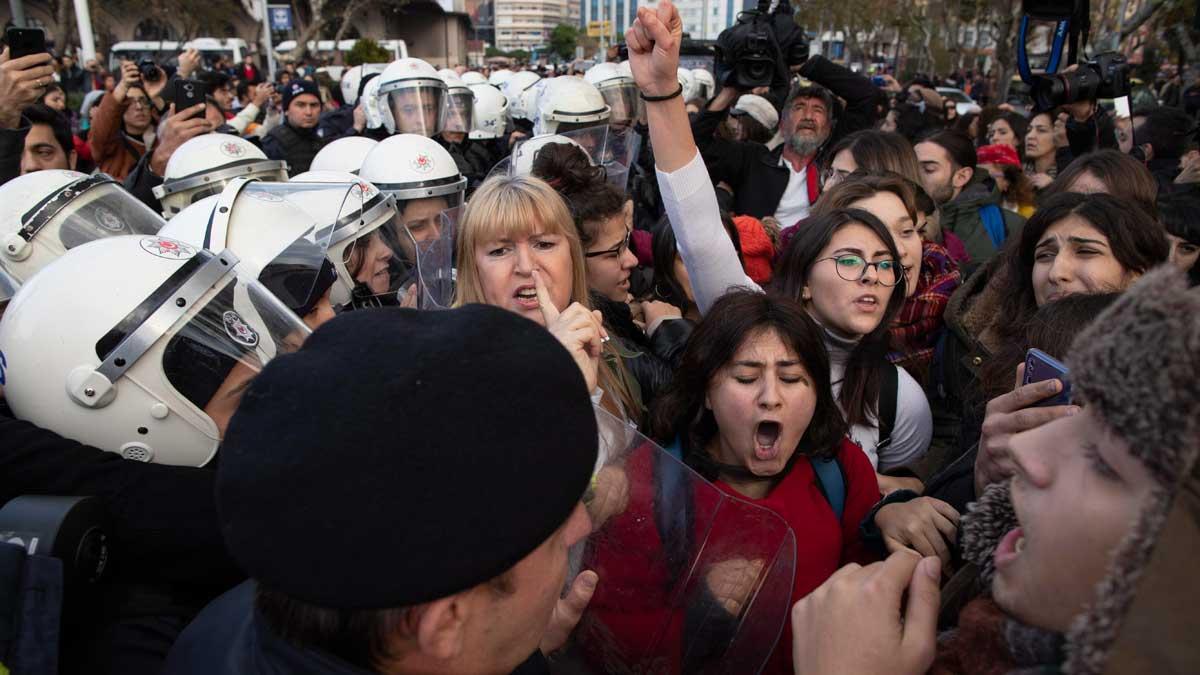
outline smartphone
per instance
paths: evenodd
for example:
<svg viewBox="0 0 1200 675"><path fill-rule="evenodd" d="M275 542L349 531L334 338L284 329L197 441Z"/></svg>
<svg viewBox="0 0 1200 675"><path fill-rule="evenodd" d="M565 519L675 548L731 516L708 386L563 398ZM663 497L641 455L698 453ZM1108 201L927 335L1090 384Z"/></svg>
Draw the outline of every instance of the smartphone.
<svg viewBox="0 0 1200 675"><path fill-rule="evenodd" d="M179 79L174 82L173 100L175 104L175 108L176 112L180 112L186 109L206 101L207 93L207 86L205 83L193 80L187 80Z"/></svg>
<svg viewBox="0 0 1200 675"><path fill-rule="evenodd" d="M1025 368L1022 385L1056 379L1062 383L1062 391L1051 397L1039 401L1035 406L1048 406L1069 405L1071 401L1071 386L1068 377L1068 368L1056 359L1036 348L1032 348L1028 350L1025 362Z"/></svg>
<svg viewBox="0 0 1200 675"><path fill-rule="evenodd" d="M871 80L872 84L878 87L882 87L886 85L886 81L884 77L876 75L878 76L872 76Z"/></svg>
<svg viewBox="0 0 1200 675"><path fill-rule="evenodd" d="M9 27L6 31L6 40L10 50L10 60L34 54L46 52L45 32L39 28L27 28Z"/></svg>

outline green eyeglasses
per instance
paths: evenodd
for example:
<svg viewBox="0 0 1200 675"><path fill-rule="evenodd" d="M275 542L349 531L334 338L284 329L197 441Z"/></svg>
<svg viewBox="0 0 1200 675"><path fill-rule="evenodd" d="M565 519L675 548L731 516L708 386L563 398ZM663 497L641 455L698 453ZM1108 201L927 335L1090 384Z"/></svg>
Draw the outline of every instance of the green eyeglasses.
<svg viewBox="0 0 1200 675"><path fill-rule="evenodd" d="M849 254L819 259L817 262L831 260L835 261L835 269L839 277L847 281L856 282L862 280L868 268L873 266L876 270L876 281L883 286L893 287L900 281L897 273L898 265L894 260L885 260L870 262L864 260L861 256Z"/></svg>

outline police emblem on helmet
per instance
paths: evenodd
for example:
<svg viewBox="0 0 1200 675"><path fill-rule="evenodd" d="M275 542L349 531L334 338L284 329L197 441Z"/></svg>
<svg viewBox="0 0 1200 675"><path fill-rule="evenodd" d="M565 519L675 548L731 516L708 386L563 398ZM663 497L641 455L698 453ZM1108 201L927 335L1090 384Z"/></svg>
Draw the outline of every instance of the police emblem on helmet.
<svg viewBox="0 0 1200 675"><path fill-rule="evenodd" d="M197 252L196 248L178 241L162 237L146 237L140 240L140 247L147 252L158 257L171 260L184 260L192 258Z"/></svg>
<svg viewBox="0 0 1200 675"><path fill-rule="evenodd" d="M99 224L104 228L110 231L117 232L123 231L125 228L124 224L117 215L108 209L101 207L97 207L96 212L96 217Z"/></svg>
<svg viewBox="0 0 1200 675"><path fill-rule="evenodd" d="M236 158L242 157L246 151L244 147L232 141L228 141L220 144L219 149L221 153L229 157Z"/></svg>
<svg viewBox="0 0 1200 675"><path fill-rule="evenodd" d="M433 170L434 166L432 158L428 155L423 153L418 155L410 162L412 169L420 173L427 173Z"/></svg>
<svg viewBox="0 0 1200 675"><path fill-rule="evenodd" d="M257 332L247 324L237 312L229 310L223 313L222 318L224 327L227 334L234 342L246 348L253 348L257 346L259 342L259 336Z"/></svg>

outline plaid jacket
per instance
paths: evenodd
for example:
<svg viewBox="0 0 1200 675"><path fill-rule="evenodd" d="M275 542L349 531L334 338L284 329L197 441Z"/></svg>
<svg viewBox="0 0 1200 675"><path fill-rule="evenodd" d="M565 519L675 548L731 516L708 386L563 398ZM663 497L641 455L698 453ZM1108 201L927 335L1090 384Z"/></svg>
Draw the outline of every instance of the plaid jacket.
<svg viewBox="0 0 1200 675"><path fill-rule="evenodd" d="M942 246L931 242L923 242L921 270L915 293L906 300L889 330L893 350L888 357L891 362L922 372L926 370L932 359L937 342L944 328L943 315L951 296L961 283L961 274L958 266L948 250Z"/></svg>

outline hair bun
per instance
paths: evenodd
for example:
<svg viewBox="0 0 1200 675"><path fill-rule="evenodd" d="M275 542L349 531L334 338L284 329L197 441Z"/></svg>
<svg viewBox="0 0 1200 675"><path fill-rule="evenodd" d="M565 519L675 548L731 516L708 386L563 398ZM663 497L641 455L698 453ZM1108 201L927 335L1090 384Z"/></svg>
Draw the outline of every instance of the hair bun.
<svg viewBox="0 0 1200 675"><path fill-rule="evenodd" d="M599 167L593 166L585 151L574 145L567 143L549 143L538 150L534 158L532 169L533 174L547 182L567 198L572 194L595 188L598 183L603 184L604 178Z"/></svg>

